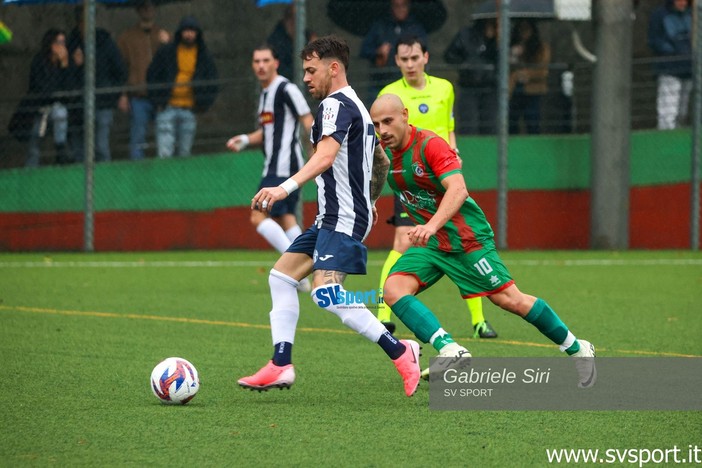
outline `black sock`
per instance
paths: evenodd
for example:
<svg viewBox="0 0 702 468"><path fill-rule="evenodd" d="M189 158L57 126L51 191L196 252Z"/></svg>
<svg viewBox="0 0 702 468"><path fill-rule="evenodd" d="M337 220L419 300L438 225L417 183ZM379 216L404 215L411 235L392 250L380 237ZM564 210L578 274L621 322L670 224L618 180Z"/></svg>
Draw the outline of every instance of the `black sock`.
<svg viewBox="0 0 702 468"><path fill-rule="evenodd" d="M276 366L283 366L291 364L292 343L286 342L279 342L274 347L274 352L272 360Z"/></svg>
<svg viewBox="0 0 702 468"><path fill-rule="evenodd" d="M381 336L377 342L380 346L392 360L399 358L404 353L406 349L405 345L398 340L391 334L386 330Z"/></svg>

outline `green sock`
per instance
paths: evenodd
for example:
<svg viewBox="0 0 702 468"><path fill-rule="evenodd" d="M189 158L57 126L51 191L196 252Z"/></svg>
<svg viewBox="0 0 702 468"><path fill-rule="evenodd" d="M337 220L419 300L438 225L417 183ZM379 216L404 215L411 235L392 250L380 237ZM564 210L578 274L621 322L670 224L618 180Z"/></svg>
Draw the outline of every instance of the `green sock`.
<svg viewBox="0 0 702 468"><path fill-rule="evenodd" d="M524 319L533 325L544 335L557 345L561 345L565 340L568 335L568 329L562 321L549 305L541 299L538 299Z"/></svg>
<svg viewBox="0 0 702 468"><path fill-rule="evenodd" d="M428 343L431 338L434 334L441 326L438 320L430 309L412 295L408 295L401 298L392 306L392 310L395 314L415 335L418 339L424 343Z"/></svg>

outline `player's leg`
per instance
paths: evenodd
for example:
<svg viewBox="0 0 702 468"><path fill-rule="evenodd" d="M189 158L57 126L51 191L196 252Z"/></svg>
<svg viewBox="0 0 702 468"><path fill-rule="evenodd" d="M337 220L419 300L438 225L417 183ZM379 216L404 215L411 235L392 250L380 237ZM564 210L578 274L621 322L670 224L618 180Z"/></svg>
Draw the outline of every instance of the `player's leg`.
<svg viewBox="0 0 702 468"><path fill-rule="evenodd" d="M366 274L367 249L361 242L341 233L323 229L319 231L315 252L312 299L320 307L338 316L344 324L372 342L377 343L392 360L403 379L406 396L413 395L418 385L420 375L419 362L419 344L411 340L397 340L363 303L348 304L343 298L351 297L344 287L343 282L348 274Z"/></svg>
<svg viewBox="0 0 702 468"><path fill-rule="evenodd" d="M274 219L283 215L286 213L286 204L282 202L274 205L269 217L260 211L252 210L250 217L251 224L255 227L257 232L272 246L281 253L285 252L291 243L284 230ZM259 190L264 187L271 187L279 185L284 179L273 177L264 177L259 184Z"/></svg>
<svg viewBox="0 0 702 468"><path fill-rule="evenodd" d="M395 196L393 200L393 216L386 221L395 226L393 243L393 247L385 261L382 269L379 284L379 290L383 290L384 285L390 271L396 262L411 245L407 232L410 230L413 224L409 217L403 208L399 197ZM391 320L391 309L387 306L383 300L378 303L377 316L378 318L392 334L395 330L395 325Z"/></svg>
<svg viewBox="0 0 702 468"><path fill-rule="evenodd" d="M295 191L284 200L277 203L271 212L272 219L279 225L290 242L291 243L302 233L295 214L299 200L299 191ZM298 287L298 291L308 293L311 291L311 281L306 277L300 280Z"/></svg>
<svg viewBox="0 0 702 468"><path fill-rule="evenodd" d="M299 303L297 294L298 280L310 275L312 267L312 256L317 235L316 229L309 229L300 236L296 240L290 247L291 251L285 252L275 264L269 275L269 284L271 293L272 307L269 315L270 319L272 340L274 350L272 359L256 373L250 376L242 378L238 382L240 386L254 390L265 391L271 388L289 388L295 381L295 372L292 363L292 350L297 322L299 315Z"/></svg>
<svg viewBox="0 0 702 468"><path fill-rule="evenodd" d="M436 258L441 254L425 248L410 248L397 262L393 268L385 284L385 300L395 314L415 335L420 341L431 344L435 349L441 353L447 345L456 344L451 336L441 325L435 314L421 301L415 296L421 291L428 288L438 281L444 274L437 266ZM449 350L457 347L450 346Z"/></svg>
<svg viewBox="0 0 702 468"><path fill-rule="evenodd" d="M479 297L471 297L473 298L464 299L471 315L472 324L474 332L473 338L496 338L497 334L490 324L486 320L483 313L482 299Z"/></svg>
<svg viewBox="0 0 702 468"><path fill-rule="evenodd" d="M475 268L466 270L473 276L472 280L479 285L481 281L483 290L488 293L488 297L495 305L523 318L566 353L577 358L590 358L583 360L577 359L576 364L580 377L579 386L584 387L593 386L596 379L596 371L594 363L595 350L592 344L584 340L578 340L552 308L543 300L534 296L522 293L514 283L506 267L495 250L479 251L480 257L475 263L476 258L468 259L468 263L472 262Z"/></svg>

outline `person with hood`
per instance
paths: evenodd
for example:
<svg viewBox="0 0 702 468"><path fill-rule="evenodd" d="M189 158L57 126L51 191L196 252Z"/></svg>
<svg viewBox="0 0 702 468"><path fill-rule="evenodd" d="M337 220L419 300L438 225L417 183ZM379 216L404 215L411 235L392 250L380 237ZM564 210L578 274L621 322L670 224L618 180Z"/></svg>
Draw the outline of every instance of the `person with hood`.
<svg viewBox="0 0 702 468"><path fill-rule="evenodd" d="M155 55L147 71L148 95L156 110L156 136L157 150L159 158L169 158L175 156L190 156L197 126L196 113L205 111L211 107L218 92L218 86L214 81L218 77L216 65L205 44L202 31L196 19L191 16L185 16L181 21L173 41L161 47Z"/></svg>
<svg viewBox="0 0 702 468"><path fill-rule="evenodd" d="M101 28L96 28L95 33L95 89L95 161L111 161L110 140L110 134L113 121L113 111L116 106L120 93L116 88L123 86L126 81L127 71L117 46L107 30ZM83 6L77 6L75 12L77 25L70 33L67 40L68 53L72 56L78 71L74 85L78 89L83 89L84 83L84 39L85 25L83 17ZM79 162L84 160L84 134L83 117L84 109L82 105L78 105L69 110L69 139L72 148L74 161Z"/></svg>
<svg viewBox="0 0 702 468"><path fill-rule="evenodd" d="M655 64L658 78L657 103L658 129L674 129L687 118L689 97L692 89L692 45L691 41L692 21L692 15L689 0L667 0L650 15L648 34L648 45L660 59Z"/></svg>

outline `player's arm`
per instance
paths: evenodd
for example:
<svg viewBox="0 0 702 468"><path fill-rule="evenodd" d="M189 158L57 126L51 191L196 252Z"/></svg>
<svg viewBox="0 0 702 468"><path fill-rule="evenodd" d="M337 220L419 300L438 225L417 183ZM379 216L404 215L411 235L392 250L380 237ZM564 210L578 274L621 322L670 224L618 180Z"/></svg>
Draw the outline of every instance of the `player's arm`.
<svg viewBox="0 0 702 468"><path fill-rule="evenodd" d="M314 119L311 113L309 113L299 117L299 121L302 125L303 131L303 137L302 139L303 143L303 147L305 151L305 154L309 156L312 155L313 151L312 145L310 139L311 130L314 120Z"/></svg>
<svg viewBox="0 0 702 468"><path fill-rule="evenodd" d="M265 212L270 211L275 202L285 199L289 194L296 190L305 183L321 174L332 166L336 158L337 153L340 148L340 144L333 138L329 136L325 136L316 144L316 150L304 166L298 172L278 186L274 187L264 187L252 198L251 209L257 209Z"/></svg>
<svg viewBox="0 0 702 468"><path fill-rule="evenodd" d="M377 144L375 148L372 170L370 192L371 202L374 204L380 196L386 180L390 165L390 161L380 144Z"/></svg>
<svg viewBox="0 0 702 468"><path fill-rule="evenodd" d="M228 149L235 152L239 152L246 148L248 145L258 146L262 145L263 141L263 130L260 128L251 133L245 134L241 134L233 137L228 140L226 145Z"/></svg>
<svg viewBox="0 0 702 468"><path fill-rule="evenodd" d="M370 189L370 194L372 206L372 212L373 218L372 225L376 225L378 218L378 214L375 204L382 192L388 173L390 165L390 161L380 144L377 144L374 151L374 155L371 178Z"/></svg>
<svg viewBox="0 0 702 468"><path fill-rule="evenodd" d="M457 147L457 141L456 136L454 131L450 131L449 134L449 142L448 142L451 147L451 148L455 150L457 154L459 153Z"/></svg>
<svg viewBox="0 0 702 468"><path fill-rule="evenodd" d="M459 210L467 198L469 194L467 190L463 176L460 172L456 172L445 177L441 182L446 191L438 207L436 212L428 222L424 225L417 225L408 232L411 242L415 245L426 245L430 237L436 234Z"/></svg>

